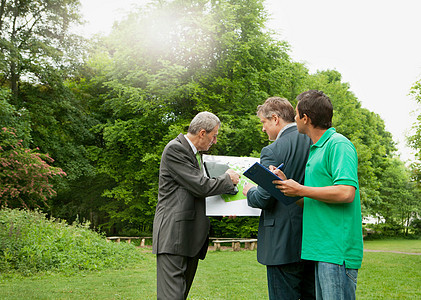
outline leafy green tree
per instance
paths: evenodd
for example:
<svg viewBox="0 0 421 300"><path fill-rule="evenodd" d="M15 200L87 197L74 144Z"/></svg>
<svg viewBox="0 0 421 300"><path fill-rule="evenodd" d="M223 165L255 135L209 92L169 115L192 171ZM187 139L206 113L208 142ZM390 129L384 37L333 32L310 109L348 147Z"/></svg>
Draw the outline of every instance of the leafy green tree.
<svg viewBox="0 0 421 300"><path fill-rule="evenodd" d="M80 200L85 197L74 191L92 181L95 173L87 156L85 145L92 143L93 136L88 130L96 124L94 117L90 116L81 98L76 98L65 81L81 61L81 46L83 42L81 38L71 33L71 26L80 23L79 0L0 0L0 86L9 87L10 93L7 89L1 90L1 104L9 111L1 123L5 126L16 128L17 135L21 137L23 145L30 148L39 147L41 152L50 154L54 159L53 166L63 168L68 175L65 179L54 179L58 194L50 200L50 211L74 220L77 213L84 217L88 214L80 211L86 205L81 205Z"/></svg>
<svg viewBox="0 0 421 300"><path fill-rule="evenodd" d="M29 146L30 138L31 137L30 133L31 131L29 113L26 108L17 109L14 105L11 104L11 99L12 97L10 89L6 88L0 87L0 128L6 127L9 128L14 128L18 138L23 140L22 142L24 146Z"/></svg>
<svg viewBox="0 0 421 300"><path fill-rule="evenodd" d="M31 121L31 146L40 148L42 152L50 154L54 159L54 166L62 168L67 174L66 178L58 178L54 181L57 188L57 195L50 200L50 212L55 216L66 219L72 222L77 218L90 220L93 226L99 225L95 218L100 218L97 212L98 206L101 201L100 193L94 187L98 188L98 180L105 184L109 181L104 178L98 179L94 168L89 158L88 147L95 143L95 135L89 130L99 122L89 114L89 110L85 107L84 100L77 97L70 86L64 85L59 88L38 85L36 86L26 83L21 85L21 97L26 102L25 106Z"/></svg>
<svg viewBox="0 0 421 300"><path fill-rule="evenodd" d="M420 224L421 204L419 200L420 199L421 185L421 121L421 114L418 114L417 119L413 125L413 134L407 138L408 145L415 150L415 160L410 164L412 184L416 203L418 203L417 210L414 210L414 214L416 214L416 217L414 217L413 224ZM421 80L416 81L410 90L410 94L417 103L421 105ZM419 233L419 226L414 229Z"/></svg>
<svg viewBox="0 0 421 300"><path fill-rule="evenodd" d="M103 195L109 198L102 207L110 217L108 228L136 228L150 231L157 197L157 178L161 151L167 142L181 132L185 132L192 117L199 111L208 110L217 114L222 120L221 139L211 153L237 156L255 154L267 143L267 138L263 133L255 115L256 107L272 94L290 96L305 76L307 70L299 64L292 63L287 53L289 45L273 40L263 26L266 16L262 1L250 0L224 1L154 1L149 7L133 13L114 27L113 32L99 43L94 54L91 58L75 87L81 94L89 94L91 111L102 124L95 127L98 143L89 149L98 172L113 179L115 183L105 190Z"/></svg>
<svg viewBox="0 0 421 300"><path fill-rule="evenodd" d="M161 152L167 142L181 132L185 132L191 118L199 111L208 110L217 114L223 120L218 144L211 149L211 155L258 156L262 147L269 143L255 115L256 107L271 95L285 97L295 104L294 99L301 92L308 89L319 89L325 91L334 102L334 126L354 143L359 155L359 176L365 214L373 214L383 200L380 189L383 178L383 169L389 165L396 149L390 133L385 130L384 123L378 115L362 108L357 98L350 90L349 84L341 82L340 72L329 70L310 75L303 65L292 61L288 54L289 48L288 43L276 41L265 27L267 15L261 0L239 0L207 1L192 0L188 1L152 1L150 5L132 13L115 26L110 35L98 41L78 80L71 83L73 89L85 103L85 109L101 123L94 126L95 142L89 148L90 157L94 162L96 172L108 185L103 185L103 205L99 207L110 217L105 227L122 232L133 230L139 232L150 232L157 195L157 179ZM240 218L231 222L233 226L251 228L252 219ZM230 226L213 221L216 230L229 230ZM256 234L249 230L249 235Z"/></svg>
<svg viewBox="0 0 421 300"><path fill-rule="evenodd" d="M33 83L53 84L61 81L61 70L67 69L73 64L75 45L79 44L78 38L70 33L69 29L72 24L79 22L80 18L78 11L80 5L79 0L41 0L37 1L25 0L0 0L0 85L7 83L11 89L14 96L17 97L19 93L19 84L23 78Z"/></svg>
<svg viewBox="0 0 421 300"><path fill-rule="evenodd" d="M405 166L403 162L397 159L393 159L385 167L383 171L384 175L382 179L380 189L379 189L381 201L376 205L377 209L377 213L384 217L386 223L394 224L398 224L402 227L409 225L409 220L413 217L414 207L413 195L411 195L410 180L410 175L409 171Z"/></svg>
<svg viewBox="0 0 421 300"><path fill-rule="evenodd" d="M421 114L418 114L416 122L413 125L413 129L414 131L412 135L407 138L408 145L415 150L416 150L415 157L416 160L412 163L412 169L414 170L417 182L421 182L421 162L420 164L421 156ZM418 104L421 104L421 79L413 85L411 89L410 94Z"/></svg>
<svg viewBox="0 0 421 300"><path fill-rule="evenodd" d="M77 213L110 232L118 233L137 234L150 232L157 197L160 154L167 142L181 132L185 132L192 117L199 111L206 110L216 113L222 121L219 143L210 150L212 155L259 156L260 151L268 142L255 115L256 107L271 95L285 97L295 104L294 98L302 91L315 88L325 91L334 103L334 126L354 143L359 155L359 177L365 214L374 214L386 200L382 183L386 179L383 171L392 164L395 146L391 136L385 129L383 120L376 114L362 108L357 98L350 90L349 84L342 83L340 72L329 70L310 75L304 65L291 61L288 43L275 40L265 26L267 16L262 0L176 1L152 1L150 5L132 13L116 25L109 36L99 39L92 45L89 59L81 69L79 75L65 85L48 88L44 86L22 85L26 107L35 122L33 136L35 142L40 143L42 151L53 153L57 163L69 174L68 179L52 202L55 214L72 219ZM237 230L236 234L253 236L257 227L257 218L238 218L226 224L218 219L212 220L215 233L231 231L233 227L245 228L246 232Z"/></svg>

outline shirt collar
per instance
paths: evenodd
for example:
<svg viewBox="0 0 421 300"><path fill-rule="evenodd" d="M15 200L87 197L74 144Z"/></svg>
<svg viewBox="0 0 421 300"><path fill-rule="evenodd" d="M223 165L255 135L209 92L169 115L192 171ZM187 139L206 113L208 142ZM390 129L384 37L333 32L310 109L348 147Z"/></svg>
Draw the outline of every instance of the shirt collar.
<svg viewBox="0 0 421 300"><path fill-rule="evenodd" d="M318 147L322 147L330 138L335 132L336 134L336 129L332 127L330 127L330 128L326 130L319 140L313 145L311 146Z"/></svg>
<svg viewBox="0 0 421 300"><path fill-rule="evenodd" d="M190 140L187 136L188 135L184 135L184 136L190 145L192 149L194 154L196 154L198 150L197 149L195 146Z"/></svg>
<svg viewBox="0 0 421 300"><path fill-rule="evenodd" d="M296 126L296 123L294 122L292 123L290 123L283 127L279 132L276 139L278 139L285 130L291 127Z"/></svg>

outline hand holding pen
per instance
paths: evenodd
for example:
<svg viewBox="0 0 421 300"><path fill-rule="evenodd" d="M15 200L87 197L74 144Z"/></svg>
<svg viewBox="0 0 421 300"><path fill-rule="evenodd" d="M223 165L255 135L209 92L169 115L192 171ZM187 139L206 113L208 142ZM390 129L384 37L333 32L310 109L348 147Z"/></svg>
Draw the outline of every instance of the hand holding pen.
<svg viewBox="0 0 421 300"><path fill-rule="evenodd" d="M276 167L272 165L269 166L269 170L275 174L276 175L283 180L287 180L287 178L285 174L283 173L281 169L284 167L284 163L282 163L277 167Z"/></svg>
<svg viewBox="0 0 421 300"><path fill-rule="evenodd" d="M281 170L285 164L281 163L276 169L274 166L270 166L269 168L274 174L278 176L281 180L275 180L271 183L275 184L278 189L287 196L289 196L294 197L299 195L298 191L301 186L303 186L291 179L288 180L286 176Z"/></svg>

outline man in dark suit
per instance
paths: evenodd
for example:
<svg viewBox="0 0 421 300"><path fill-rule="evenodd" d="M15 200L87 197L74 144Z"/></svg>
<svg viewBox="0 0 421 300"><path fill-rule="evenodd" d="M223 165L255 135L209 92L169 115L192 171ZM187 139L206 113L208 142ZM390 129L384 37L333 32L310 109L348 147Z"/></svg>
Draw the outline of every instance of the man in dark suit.
<svg viewBox="0 0 421 300"><path fill-rule="evenodd" d="M157 299L186 299L195 275L199 259L204 259L207 251L210 223L205 214L205 197L232 192L239 179L239 175L230 169L224 174L216 178L209 178L204 175L203 166L200 151L206 151L217 142L218 131L221 124L219 118L210 112L201 112L195 116L190 125L186 135L181 134L167 144L162 154L159 177L159 191L153 228L153 253L157 254Z"/></svg>
<svg viewBox="0 0 421 300"><path fill-rule="evenodd" d="M258 237L257 258L260 263L267 266L267 276L269 295L269 299L314 299L314 266L312 262L301 260L302 207L295 203L287 206L274 198L265 190L259 186L248 184L243 189L243 194L247 196L249 206L262 209L258 231ZM289 178L293 178L299 182L303 182L306 163L308 158L311 141L306 135L298 133L296 124L294 120L295 115L293 107L288 100L277 97L273 97L266 100L264 104L258 106L257 114L263 126L262 130L267 133L269 140L275 141L262 149L260 160L261 164L267 167L272 166L279 166L282 162L284 172Z"/></svg>

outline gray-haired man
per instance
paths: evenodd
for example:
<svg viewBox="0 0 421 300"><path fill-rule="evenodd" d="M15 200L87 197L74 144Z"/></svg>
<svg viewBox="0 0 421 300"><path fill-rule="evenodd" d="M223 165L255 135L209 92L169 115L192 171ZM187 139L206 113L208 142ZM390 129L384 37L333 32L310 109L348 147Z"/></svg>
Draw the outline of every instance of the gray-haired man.
<svg viewBox="0 0 421 300"><path fill-rule="evenodd" d="M210 223L205 214L205 198L208 196L232 192L239 179L239 175L230 169L224 174L216 178L209 178L204 176L202 161L200 151L206 151L217 142L218 131L221 124L219 118L210 112L201 112L195 116L190 125L186 135L181 134L167 144L162 154L159 177L159 191L153 230L153 253L157 254L157 299L186 299L195 275L199 259L204 259L207 251Z"/></svg>

